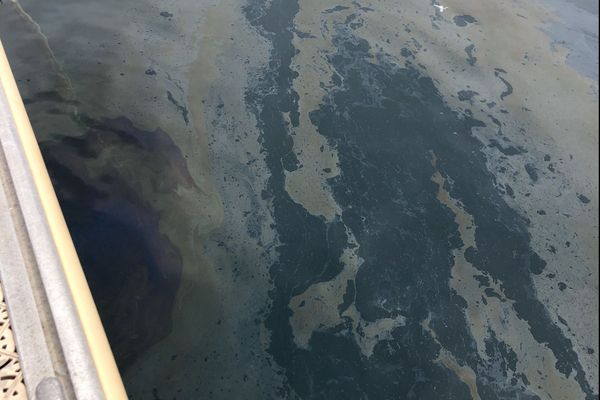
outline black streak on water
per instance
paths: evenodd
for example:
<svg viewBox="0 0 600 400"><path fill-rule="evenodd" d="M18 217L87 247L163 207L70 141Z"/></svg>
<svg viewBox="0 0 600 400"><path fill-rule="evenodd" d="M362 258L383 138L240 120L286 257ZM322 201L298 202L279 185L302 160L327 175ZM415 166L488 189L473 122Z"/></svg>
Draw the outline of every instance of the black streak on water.
<svg viewBox="0 0 600 400"><path fill-rule="evenodd" d="M506 88L501 94L500 98L502 100L513 93L513 88L511 84L500 74L505 73L507 72L501 69L497 68L495 70L495 76L499 78L502 81Z"/></svg>
<svg viewBox="0 0 600 400"><path fill-rule="evenodd" d="M186 106L181 104L174 98L173 94L169 91L167 91L167 98L176 108L181 115L186 125L189 125L189 112Z"/></svg>
<svg viewBox="0 0 600 400"><path fill-rule="evenodd" d="M468 24L476 22L475 18L469 15L458 15L453 18L454 23L458 26L461 27L466 27Z"/></svg>
<svg viewBox="0 0 600 400"><path fill-rule="evenodd" d="M475 50L475 45L472 44L468 46L464 49L468 57L467 60L470 65L473 66L476 64L477 59L473 54Z"/></svg>
<svg viewBox="0 0 600 400"><path fill-rule="evenodd" d="M479 269L502 283L505 296L514 301L517 315L528 322L536 341L547 344L558 358L557 367L567 375L573 373L588 397L593 396L570 341L564 337L535 295L531 275L542 273L545 262L531 249L528 222L507 206L486 166L483 145L471 135L471 129L483 123L449 110L431 81L412 68L398 68L384 58L372 63L368 42L353 36L349 29L338 26L337 53L329 59L344 81L310 117L319 130L338 151L342 175L330 180L335 199L344 211L341 219L330 223L311 215L291 200L284 187L284 170L299 168L292 151L292 140L282 114L289 111L293 127L298 125L297 95L291 85L297 74L290 66L295 50L292 44L293 19L299 8L295 0L273 0L266 8L255 2L245 9L249 19L273 45L270 66L261 83L247 92L247 102L256 112L267 163L272 173L263 196L271 200L280 242L279 259L269 270L275 288L271 292L272 305L265 323L271 334L270 353L284 370L289 387L281 394L295 393L305 399L469 398L468 389L455 375L435 362L440 348L421 324L428 316L441 344L462 364L466 364L476 371L479 394L487 400L508 397L532 398L523 392L526 376L504 382L494 372L499 364L505 370L514 369L516 352L491 333L486 351L493 356L489 363L479 358L464 317L465 301L448 287L454 249L462 246L453 214L437 200L438 187L430 180L435 171L430 154L436 154L439 173L448 178L450 192L475 219L477 248L470 248L465 256ZM308 351L295 346L289 319L292 312L288 306L290 299L314 283L331 279L342 269L338 258L348 243L344 226L351 228L360 246L360 256L364 260L355 282L349 282L342 309L352 300L366 321L392 316L387 309L401 310L407 318L407 325L394 330L392 339L379 342L370 358L363 357L350 332L349 320L334 329L313 333ZM472 48L466 48L473 65ZM386 309L378 306L385 299Z"/></svg>

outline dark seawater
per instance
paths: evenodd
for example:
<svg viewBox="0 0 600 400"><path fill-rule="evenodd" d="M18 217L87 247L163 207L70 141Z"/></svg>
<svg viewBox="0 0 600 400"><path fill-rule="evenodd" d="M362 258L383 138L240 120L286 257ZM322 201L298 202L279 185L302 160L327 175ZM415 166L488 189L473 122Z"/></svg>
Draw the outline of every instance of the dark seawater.
<svg viewBox="0 0 600 400"><path fill-rule="evenodd" d="M441 345L456 355L459 363L478 371L477 386L482 398L530 398L515 388L518 379L527 382L525 375L512 382L500 382L491 372L498 361L509 369L516 352L494 336L485 344L490 361L480 359L464 318L464 301L447 285L452 265L451 250L461 245L453 215L437 199L438 186L429 179L435 173L431 156L435 155L439 172L453 183L448 190L475 219L477 248L467 248L466 259L493 279L501 281L507 298L513 300L517 315L528 322L537 341L548 345L557 357L557 367L565 374L573 373L589 398L594 398L571 344L551 321L543 305L535 297L531 275L543 273L545 262L530 248L527 221L505 204L487 167L482 143L472 137L471 128L485 124L466 115L462 116L445 106L432 81L414 68L401 68L382 55L375 66L368 42L354 36L348 27L339 27L333 43L338 51L328 57L343 84L333 90L321 107L310 115L312 121L338 152L342 174L330 181L334 196L343 209L340 219L328 224L312 216L290 198L284 187L284 171L298 168L281 112L289 112L294 125L298 95L290 87L295 76L290 64L294 51L289 30L298 7L296 1L276 0L261 14L249 8L249 16L261 15L254 20L273 41L272 59L278 67L268 74L263 85L249 92L249 99L256 107L271 176L265 196L272 199L280 242L279 261L270 268L275 288L271 293L273 304L265 325L273 332L270 352L285 371L291 387L302 398L358 398L383 399L402 393L415 398L466 398L470 395L465 385L435 362L439 348L419 323L433 313L431 323ZM309 351L296 348L288 321L290 299L314 283L331 279L341 271L340 256L349 243L343 227L351 229L360 245L359 255L364 259L355 282L348 281L348 293L366 322L390 316L388 311L372 305L383 300L407 314L412 322L394 331L392 339L378 344L372 357L364 359L353 339L342 332L352 329L349 322L312 336Z"/></svg>
<svg viewBox="0 0 600 400"><path fill-rule="evenodd" d="M560 144L529 134L527 114L547 97L531 94L533 106L517 100L522 73L491 64L477 33L453 57L448 69L467 82L452 96L445 89L454 75L440 78L436 57L419 59L446 31L475 29L487 15L448 14L446 18L432 7L425 27L409 26L404 15L391 24L385 2L328 4L310 26L310 5L297 0L155 3L140 1L125 5L86 1L90 16L66 1L42 6L31 2L0 4L0 31L11 60L48 169L131 399L519 399L574 398L597 399L597 352L577 324L595 309L583 300L577 311L546 294L580 289L582 299L599 296L588 268L597 253L597 235L588 242L581 238L597 216L597 195L579 186L577 165L569 167ZM311 84L326 93L308 113L312 127L337 157L338 174L326 168L326 188L310 180L307 192L327 191L338 210L332 218L314 212L289 189L289 174L320 166L305 159L300 139L303 95L299 82ZM97 10L105 10L104 20L135 20L137 31L100 24L66 48L60 48L70 29L53 25L59 11L80 30ZM544 237L539 221L554 204L565 209L548 217L564 222ZM172 28L186 15L214 12L219 31L203 19ZM300 47L314 39L321 58L302 62ZM581 236L566 220L577 214L584 222ZM432 42L421 44L411 32L423 28ZM495 91L485 98L477 80L486 70L482 85ZM320 82L303 75L314 63ZM359 260L355 271L345 259L350 252ZM249 39L256 48L234 47ZM240 64L246 75L228 73ZM120 51L138 60L130 66ZM578 84L579 74L563 78ZM231 111L236 103L247 112ZM383 39L386 28L396 35ZM557 187L561 196L546 194ZM441 65L446 53L438 49ZM215 73L206 70L214 61Z"/></svg>

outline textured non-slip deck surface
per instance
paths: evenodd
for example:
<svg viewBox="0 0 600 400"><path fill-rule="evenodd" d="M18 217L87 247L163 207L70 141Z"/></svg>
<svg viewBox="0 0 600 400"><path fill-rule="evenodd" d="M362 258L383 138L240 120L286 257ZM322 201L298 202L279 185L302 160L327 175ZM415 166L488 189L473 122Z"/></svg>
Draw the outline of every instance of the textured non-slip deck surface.
<svg viewBox="0 0 600 400"><path fill-rule="evenodd" d="M22 99L131 399L269 399L386 400L407 399L598 399L598 76L598 9L596 0L268 0L6 0L0 8L0 32ZM32 387L24 344L17 336L28 389ZM13 308L8 274L0 276ZM20 335L19 313L11 313L15 330Z"/></svg>
<svg viewBox="0 0 600 400"><path fill-rule="evenodd" d="M22 400L27 398L22 372L20 367L19 358L16 347L11 328L10 321L3 293L2 287L0 284L0 400L9 399Z"/></svg>

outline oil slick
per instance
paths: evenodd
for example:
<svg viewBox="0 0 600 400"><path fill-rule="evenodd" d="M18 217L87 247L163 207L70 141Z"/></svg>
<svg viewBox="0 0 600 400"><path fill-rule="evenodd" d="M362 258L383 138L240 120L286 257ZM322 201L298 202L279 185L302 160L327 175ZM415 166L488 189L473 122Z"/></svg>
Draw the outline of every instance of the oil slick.
<svg viewBox="0 0 600 400"><path fill-rule="evenodd" d="M590 75L587 48L571 43L580 31L557 43L572 16L591 11L522 0L510 4L464 0L437 2L273 0L135 1L38 2L0 3L0 30L45 156L132 398L455 398L594 399L598 393L598 320L587 316L598 312L597 79ZM98 252L98 242L111 243L112 252Z"/></svg>

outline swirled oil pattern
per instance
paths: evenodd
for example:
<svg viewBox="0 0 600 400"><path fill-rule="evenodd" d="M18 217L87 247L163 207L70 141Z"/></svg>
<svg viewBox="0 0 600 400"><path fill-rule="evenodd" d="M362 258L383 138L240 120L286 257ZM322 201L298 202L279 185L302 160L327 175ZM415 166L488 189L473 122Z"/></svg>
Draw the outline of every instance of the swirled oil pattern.
<svg viewBox="0 0 600 400"><path fill-rule="evenodd" d="M128 390L132 399L393 399L598 399L598 162L597 5L591 1L518 0L511 2L436 1L248 0L9 1L0 4L0 31Z"/></svg>

